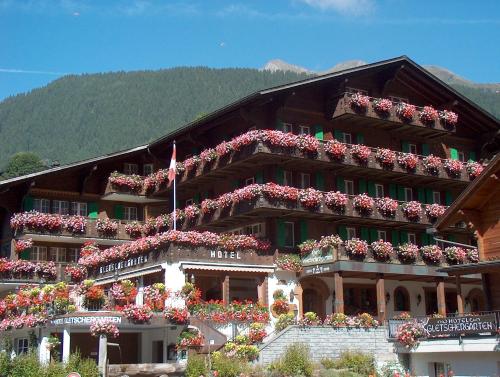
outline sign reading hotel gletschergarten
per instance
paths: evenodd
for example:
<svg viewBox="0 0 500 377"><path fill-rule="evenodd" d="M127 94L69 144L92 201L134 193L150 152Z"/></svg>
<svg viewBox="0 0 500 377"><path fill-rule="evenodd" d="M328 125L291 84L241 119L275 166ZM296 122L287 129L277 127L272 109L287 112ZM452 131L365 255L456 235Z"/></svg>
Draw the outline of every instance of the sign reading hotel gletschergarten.
<svg viewBox="0 0 500 377"><path fill-rule="evenodd" d="M51 324L55 326L62 325L89 325L96 321L106 321L117 324L121 324L122 318L119 316L74 316L70 317L66 317L58 318L51 320Z"/></svg>
<svg viewBox="0 0 500 377"><path fill-rule="evenodd" d="M145 264L148 260L148 255L143 255L137 257L131 258L127 260L109 264L104 266L99 267L99 273L101 274L109 272L116 271L127 268L135 266Z"/></svg>
<svg viewBox="0 0 500 377"><path fill-rule="evenodd" d="M438 318L428 318L422 323L426 332L428 337L434 337L442 335L461 334L476 334L492 332L496 331L497 327L495 315L493 314L487 314L485 315Z"/></svg>

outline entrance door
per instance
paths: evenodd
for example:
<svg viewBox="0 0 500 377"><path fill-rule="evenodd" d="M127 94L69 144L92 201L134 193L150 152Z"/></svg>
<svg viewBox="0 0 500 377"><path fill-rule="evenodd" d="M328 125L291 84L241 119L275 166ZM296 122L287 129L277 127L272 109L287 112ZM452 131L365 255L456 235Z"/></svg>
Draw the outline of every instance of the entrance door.
<svg viewBox="0 0 500 377"><path fill-rule="evenodd" d="M303 311L304 313L308 312L312 312L316 313L319 317L324 318L325 316L325 303L320 294L313 289L308 288L303 291L303 304L304 308Z"/></svg>

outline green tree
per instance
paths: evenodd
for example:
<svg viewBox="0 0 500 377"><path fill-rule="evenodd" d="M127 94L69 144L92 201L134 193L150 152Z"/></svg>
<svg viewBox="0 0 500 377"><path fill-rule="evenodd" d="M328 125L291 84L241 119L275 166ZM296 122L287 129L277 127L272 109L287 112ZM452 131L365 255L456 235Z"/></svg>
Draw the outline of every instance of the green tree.
<svg viewBox="0 0 500 377"><path fill-rule="evenodd" d="M13 155L7 164L1 178L6 179L11 178L28 174L36 172L43 170L47 168L42 161L39 156L33 153L29 152L20 152Z"/></svg>

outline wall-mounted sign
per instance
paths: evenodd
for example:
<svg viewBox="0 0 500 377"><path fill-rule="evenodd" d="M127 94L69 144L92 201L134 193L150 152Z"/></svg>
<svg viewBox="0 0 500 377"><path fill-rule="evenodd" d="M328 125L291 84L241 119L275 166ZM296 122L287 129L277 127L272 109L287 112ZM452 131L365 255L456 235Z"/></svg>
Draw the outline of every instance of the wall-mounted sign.
<svg viewBox="0 0 500 377"><path fill-rule="evenodd" d="M210 258L215 259L236 259L240 260L241 259L240 252L238 251L234 251L228 252L230 251L215 250L211 250L210 253Z"/></svg>
<svg viewBox="0 0 500 377"><path fill-rule="evenodd" d="M51 324L55 326L68 324L71 325L81 325L85 326L97 321L108 321L112 323L119 324L122 322L122 318L119 316L73 316L71 317L66 317L58 318L51 320Z"/></svg>
<svg viewBox="0 0 500 377"><path fill-rule="evenodd" d="M104 266L99 267L99 273L101 274L109 272L116 271L127 268L135 266L145 264L148 260L148 255L146 254L141 256L140 256L128 259L129 260L112 263Z"/></svg>
<svg viewBox="0 0 500 377"><path fill-rule="evenodd" d="M332 248L328 248L326 249L315 249L313 250L304 258L302 260L303 265L313 264L324 263L328 263L332 261L333 261L333 257Z"/></svg>
<svg viewBox="0 0 500 377"><path fill-rule="evenodd" d="M427 318L422 321L423 325L428 337L434 337L442 335L461 334L476 334L494 332L497 330L498 325L494 314L485 314L485 315L438 318Z"/></svg>
<svg viewBox="0 0 500 377"><path fill-rule="evenodd" d="M329 272L333 272L333 264L323 264L325 265L319 264L315 264L317 265L305 266L304 267L303 274L306 275L313 275L325 273Z"/></svg>

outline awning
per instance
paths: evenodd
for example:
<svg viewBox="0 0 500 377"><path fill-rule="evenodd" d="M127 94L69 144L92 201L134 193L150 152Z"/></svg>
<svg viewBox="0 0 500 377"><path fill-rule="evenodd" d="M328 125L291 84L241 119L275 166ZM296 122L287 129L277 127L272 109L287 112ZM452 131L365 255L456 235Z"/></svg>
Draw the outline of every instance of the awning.
<svg viewBox="0 0 500 377"><path fill-rule="evenodd" d="M195 262L180 262L180 268L183 270L196 270L213 271L236 272L242 272L265 273L273 273L275 270L275 266L271 265L256 265L258 266L250 265L226 264L213 263Z"/></svg>
<svg viewBox="0 0 500 377"><path fill-rule="evenodd" d="M107 277L94 280L99 284L106 284L126 279L129 279L150 274L162 271L163 269L161 265L158 265L149 267L137 270L114 275Z"/></svg>

